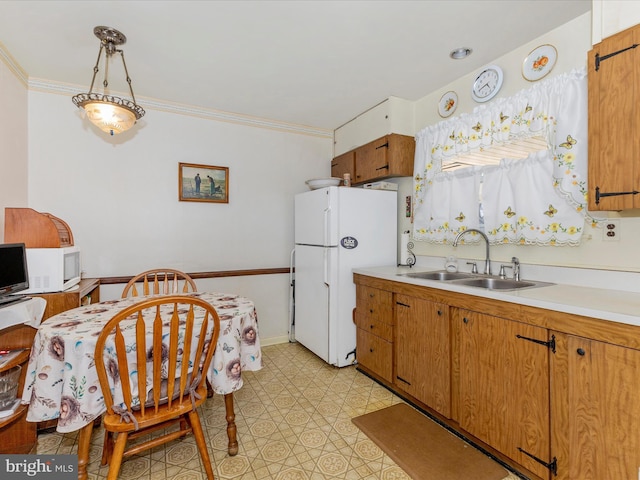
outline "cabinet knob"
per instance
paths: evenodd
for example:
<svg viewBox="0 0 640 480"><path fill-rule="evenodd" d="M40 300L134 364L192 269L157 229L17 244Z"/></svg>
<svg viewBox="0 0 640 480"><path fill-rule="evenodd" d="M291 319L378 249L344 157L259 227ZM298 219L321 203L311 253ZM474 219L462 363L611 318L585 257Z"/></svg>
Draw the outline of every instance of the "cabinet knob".
<svg viewBox="0 0 640 480"><path fill-rule="evenodd" d="M581 356L584 356L586 352L585 351L583 348L578 348L577 350L577 354Z"/></svg>
<svg viewBox="0 0 640 480"><path fill-rule="evenodd" d="M370 309L370 313L373 313L375 311L372 309Z"/></svg>
<svg viewBox="0 0 640 480"><path fill-rule="evenodd" d="M374 327L373 323L372 325L371 323L370 328L373 329Z"/></svg>
<svg viewBox="0 0 640 480"><path fill-rule="evenodd" d="M469 321L470 320L466 317L465 318L464 316L463 321L466 325Z"/></svg>
<svg viewBox="0 0 640 480"><path fill-rule="evenodd" d="M374 349L373 351L373 348L370 348L370 353L373 353Z"/></svg>
<svg viewBox="0 0 640 480"><path fill-rule="evenodd" d="M437 315L441 316L442 315L442 311L440 310L438 310L437 313Z"/></svg>

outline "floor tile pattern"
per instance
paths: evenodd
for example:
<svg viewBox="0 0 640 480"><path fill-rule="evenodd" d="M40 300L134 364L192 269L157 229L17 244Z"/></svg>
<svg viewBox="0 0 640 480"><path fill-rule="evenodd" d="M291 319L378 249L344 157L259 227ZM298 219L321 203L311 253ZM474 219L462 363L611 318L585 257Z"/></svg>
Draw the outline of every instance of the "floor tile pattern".
<svg viewBox="0 0 640 480"><path fill-rule="evenodd" d="M223 398L217 395L207 401L200 409L201 420L207 437L216 479L266 480L322 480L326 479L351 480L406 480L408 476L351 422L351 418L398 403L402 400L351 367L339 369L326 364L299 344L289 343L263 347L264 368L260 371L243 373L244 387L234 394L239 452L235 457L228 457L225 412ZM167 478L179 480L206 480L193 436L188 437L156 448L141 455L131 457L123 462L119 478L123 480L158 480ZM38 434L37 454L72 453L77 452L76 435L53 432ZM106 478L107 467L100 467L103 433L102 428L96 428L93 435L88 470L90 480Z"/></svg>

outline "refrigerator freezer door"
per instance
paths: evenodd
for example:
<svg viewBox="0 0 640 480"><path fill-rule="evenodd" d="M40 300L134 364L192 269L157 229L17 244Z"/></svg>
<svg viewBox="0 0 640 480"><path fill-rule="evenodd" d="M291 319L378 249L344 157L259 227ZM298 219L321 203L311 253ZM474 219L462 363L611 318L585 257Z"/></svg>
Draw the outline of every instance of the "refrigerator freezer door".
<svg viewBox="0 0 640 480"><path fill-rule="evenodd" d="M295 243L304 245L337 246L338 240L338 232L337 228L338 220L337 201L338 187L328 187L307 192L296 195L294 204L295 214L294 228L295 236Z"/></svg>
<svg viewBox="0 0 640 480"><path fill-rule="evenodd" d="M329 306L328 263L331 249L314 246L303 246L297 245L295 252L295 337L297 341L306 347L325 361L329 362Z"/></svg>

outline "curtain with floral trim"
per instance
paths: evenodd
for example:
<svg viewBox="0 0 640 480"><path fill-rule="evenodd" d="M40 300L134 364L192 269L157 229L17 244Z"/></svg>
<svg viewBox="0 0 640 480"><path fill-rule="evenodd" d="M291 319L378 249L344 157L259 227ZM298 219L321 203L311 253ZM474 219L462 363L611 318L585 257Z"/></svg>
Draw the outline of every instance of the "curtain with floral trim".
<svg viewBox="0 0 640 480"><path fill-rule="evenodd" d="M473 167L450 172L443 172L435 177L425 196L425 203L433 208L419 210L413 220L421 225L420 234L427 236L434 242L445 243L459 232L469 228L479 228L479 202L480 176L476 174L479 167ZM429 215L423 218L422 215Z"/></svg>
<svg viewBox="0 0 640 480"><path fill-rule="evenodd" d="M482 207L485 218L494 222L486 231L495 233L490 236L492 243L532 243L544 245L573 245L578 244L585 220L594 224L598 221L587 212L587 88L586 69L582 68L538 83L510 97L497 99L488 104L476 107L472 113L460 115L424 129L416 134L416 150L414 168L414 212L413 239L436 243L451 243L459 231L451 227L446 234L435 233L431 219L438 218L444 223L439 204L429 192L433 188L434 180L446 181L446 172L442 171L443 161L450 161L461 154L486 151L498 145L503 146L518 140L541 136L546 139L548 146L546 170L552 190L539 191L528 187L529 178L525 175L501 178L500 185L493 188L482 187ZM507 210L511 215L508 224L512 226L513 219L538 218L538 213L522 209L532 208L533 201L519 203L520 213L510 203L509 188L514 192L528 191L542 202L553 215L563 215L567 208L580 215L581 221L567 220L573 233L573 226L578 230L571 239L550 235L549 230L536 228L527 232L527 236L499 233L498 220ZM480 177L495 170L495 167L474 167L474 174ZM520 168L531 168L535 162L546 163L537 156L528 163L524 162ZM471 211L480 207L477 203L459 207L464 211ZM472 228L460 224L458 228ZM451 217L448 224L454 225ZM519 227L513 226L514 233Z"/></svg>
<svg viewBox="0 0 640 480"><path fill-rule="evenodd" d="M553 173L553 158L549 150L534 153L524 160L502 161L499 166L485 168L483 175L483 197L484 223L485 231L491 243L507 243L549 245L577 245L583 232L584 216L565 201L551 180Z"/></svg>

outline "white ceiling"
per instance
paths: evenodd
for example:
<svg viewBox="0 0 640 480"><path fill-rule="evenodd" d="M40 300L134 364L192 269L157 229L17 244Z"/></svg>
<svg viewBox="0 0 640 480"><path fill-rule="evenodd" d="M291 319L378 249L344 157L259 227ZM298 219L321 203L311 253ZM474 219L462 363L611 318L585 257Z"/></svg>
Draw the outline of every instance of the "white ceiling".
<svg viewBox="0 0 640 480"><path fill-rule="evenodd" d="M78 93L88 89L99 45L92 28L99 25L114 27L126 35L127 43L122 47L137 101L143 106L146 98L333 130L391 95L415 101L591 9L592 0L555 0L299 1L15 1L1 0L0 5L0 42L32 80L78 85ZM127 91L121 64L113 64L109 74L110 87L118 91ZM453 61L448 52L460 46L472 47L473 53L468 59Z"/></svg>

